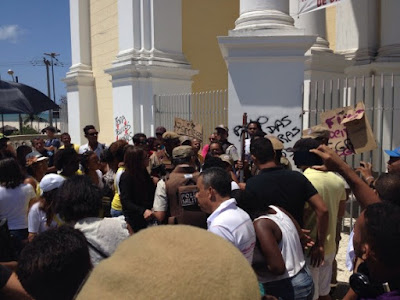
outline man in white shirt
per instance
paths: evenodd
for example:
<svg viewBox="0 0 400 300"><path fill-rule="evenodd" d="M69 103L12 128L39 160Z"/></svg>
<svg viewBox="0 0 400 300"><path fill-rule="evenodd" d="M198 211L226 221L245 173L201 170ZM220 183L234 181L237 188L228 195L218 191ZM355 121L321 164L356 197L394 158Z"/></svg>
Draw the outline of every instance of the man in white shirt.
<svg viewBox="0 0 400 300"><path fill-rule="evenodd" d="M253 253L256 240L254 227L248 214L236 205L236 200L230 197L231 189L231 179L228 173L223 168L210 168L201 173L197 181L198 191L196 195L200 208L205 212L211 214L207 220L208 231L218 235L230 242L241 251L250 264L252 263Z"/></svg>

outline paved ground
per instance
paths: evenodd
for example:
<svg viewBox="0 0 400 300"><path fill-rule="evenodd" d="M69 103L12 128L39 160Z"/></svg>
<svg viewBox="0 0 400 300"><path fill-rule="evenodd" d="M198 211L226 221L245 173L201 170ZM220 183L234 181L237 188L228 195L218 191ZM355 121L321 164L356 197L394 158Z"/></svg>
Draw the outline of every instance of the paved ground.
<svg viewBox="0 0 400 300"><path fill-rule="evenodd" d="M347 233L342 233L341 236L341 240L339 246L339 250L336 259L337 259L338 269L338 276L337 274L338 285L336 289L332 291L332 299L342 299L343 297L347 292L348 288L348 284L349 278L352 273L351 272L347 270L345 263L345 257L349 238L349 234Z"/></svg>

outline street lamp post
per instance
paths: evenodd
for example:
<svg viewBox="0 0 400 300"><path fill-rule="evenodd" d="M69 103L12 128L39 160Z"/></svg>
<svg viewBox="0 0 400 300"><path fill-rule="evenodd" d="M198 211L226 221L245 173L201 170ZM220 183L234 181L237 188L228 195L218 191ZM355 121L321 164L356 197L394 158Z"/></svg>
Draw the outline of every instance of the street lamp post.
<svg viewBox="0 0 400 300"><path fill-rule="evenodd" d="M11 69L10 69L6 72L12 77L12 81L15 82L14 73L15 72Z"/></svg>

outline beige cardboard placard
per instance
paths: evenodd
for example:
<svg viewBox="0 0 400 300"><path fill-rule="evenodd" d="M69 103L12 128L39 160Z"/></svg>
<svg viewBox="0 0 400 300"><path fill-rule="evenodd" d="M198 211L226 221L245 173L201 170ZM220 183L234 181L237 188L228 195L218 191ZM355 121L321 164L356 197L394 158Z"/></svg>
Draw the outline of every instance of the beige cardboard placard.
<svg viewBox="0 0 400 300"><path fill-rule="evenodd" d="M372 129L368 120L365 113L365 107L363 102L358 102L355 108L347 111L346 117L342 120L342 124L346 127L348 136L349 137L354 148L355 153L358 154L376 149L377 145Z"/></svg>
<svg viewBox="0 0 400 300"><path fill-rule="evenodd" d="M198 139L202 142L202 138L203 130L202 125L195 123L192 121L185 120L180 118L175 118L174 131L175 132L180 135L185 135L194 138Z"/></svg>
<svg viewBox="0 0 400 300"><path fill-rule="evenodd" d="M347 112L353 108L349 107L343 107L321 113L320 117L321 119L321 125L328 128L330 132L329 146L340 156L346 156L354 154L353 146L348 136L347 129L343 123L342 125L342 120L347 116Z"/></svg>

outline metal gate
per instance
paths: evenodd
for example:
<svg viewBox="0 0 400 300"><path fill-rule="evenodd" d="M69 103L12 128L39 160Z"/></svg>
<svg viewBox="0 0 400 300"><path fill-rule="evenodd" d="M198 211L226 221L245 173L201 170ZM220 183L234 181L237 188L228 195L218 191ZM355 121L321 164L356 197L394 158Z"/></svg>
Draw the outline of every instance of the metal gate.
<svg viewBox="0 0 400 300"><path fill-rule="evenodd" d="M358 167L361 161L371 162L376 176L386 171L386 162L389 158L384 152L385 149L392 149L400 146L400 77L392 74L386 75L382 75L378 76L343 78L329 80L313 81L306 82L304 86L303 109L303 128L308 128L315 125L320 124L320 113L340 107L353 106L358 102L364 102L366 115L371 125L378 147L377 149L366 153L350 155L346 157L346 162L354 168ZM360 208L353 195L350 195L347 211L342 228L342 230L347 231L352 229L355 219L360 214Z"/></svg>
<svg viewBox="0 0 400 300"><path fill-rule="evenodd" d="M203 126L203 139L204 143L208 143L208 136L214 132L214 128L219 124L223 124L227 125L228 117L228 107L227 90L218 90L213 91L194 93L163 95L154 95L154 113L155 127L163 126L169 130L173 130L175 117L193 121Z"/></svg>
<svg viewBox="0 0 400 300"><path fill-rule="evenodd" d="M320 123L320 113L340 107L353 106L358 102L364 102L366 115L371 124L378 147L376 150L361 154L352 155L345 160L354 167L359 166L360 160L371 162L374 166L377 173L381 173L386 171L386 162L388 159L383 150L388 149L392 149L400 145L400 102L400 77L392 75L346 78L331 80L312 81L305 84L304 89L303 114L303 128L308 128Z"/></svg>

